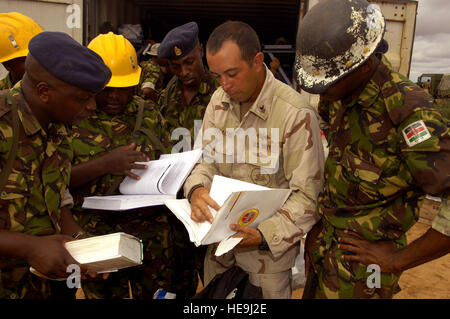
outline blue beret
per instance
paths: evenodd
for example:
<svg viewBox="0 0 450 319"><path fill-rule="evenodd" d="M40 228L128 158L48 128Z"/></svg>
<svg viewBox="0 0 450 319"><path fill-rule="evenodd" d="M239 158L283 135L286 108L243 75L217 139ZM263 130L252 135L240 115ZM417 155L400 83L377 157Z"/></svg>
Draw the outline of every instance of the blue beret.
<svg viewBox="0 0 450 319"><path fill-rule="evenodd" d="M104 63L101 57L93 51L81 45L67 34L60 32L42 32L32 38L29 44L29 52L37 61L42 66L51 74L57 78L69 84L93 93L97 93L101 91L109 81L111 77L111 71Z"/></svg>
<svg viewBox="0 0 450 319"><path fill-rule="evenodd" d="M158 49L158 57L161 58L173 59L177 59L181 58L190 52L195 46L199 42L198 37L198 32L199 32L197 23L193 22L190 22L175 28L168 32L161 43Z"/></svg>

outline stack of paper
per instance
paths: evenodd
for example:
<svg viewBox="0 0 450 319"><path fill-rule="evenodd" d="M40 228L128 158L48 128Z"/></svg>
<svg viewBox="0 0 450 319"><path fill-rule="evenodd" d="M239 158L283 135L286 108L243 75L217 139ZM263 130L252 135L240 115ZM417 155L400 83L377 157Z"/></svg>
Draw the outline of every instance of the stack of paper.
<svg viewBox="0 0 450 319"><path fill-rule="evenodd" d="M223 241L229 239L220 246L220 251L223 253L233 248L240 241L230 237L237 232L230 229L230 224L239 224L256 228L261 222L270 217L278 211L290 195L292 189L273 189L257 185L216 175L213 179L210 195L221 207L219 211L209 208L214 219L212 225L208 222L197 223L191 219L191 208L187 199L175 200L166 200L165 204L185 226L189 234L190 240L197 245L206 245Z"/></svg>
<svg viewBox="0 0 450 319"><path fill-rule="evenodd" d="M67 242L65 245L70 254L81 264L87 266L88 270L95 272L104 272L113 271L142 264L143 258L143 245L140 239L125 233L120 232L111 234Z"/></svg>
<svg viewBox="0 0 450 319"><path fill-rule="evenodd" d="M115 210L119 211L151 206L163 205L165 200L170 199L175 199L178 191L191 171L202 155L202 149L196 149L191 151L179 153L161 155L160 159L147 162L137 162L140 164L146 164L149 168L140 170L132 169L132 172L140 176L139 180L134 179L127 176L120 185L119 189L122 195L104 196L93 196L85 198L82 207L86 209Z"/></svg>

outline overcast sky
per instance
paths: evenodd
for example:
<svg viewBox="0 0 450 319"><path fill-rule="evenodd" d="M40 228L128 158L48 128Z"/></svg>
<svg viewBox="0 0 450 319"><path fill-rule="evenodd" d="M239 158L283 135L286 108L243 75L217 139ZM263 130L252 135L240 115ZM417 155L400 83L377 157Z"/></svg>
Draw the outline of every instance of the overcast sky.
<svg viewBox="0 0 450 319"><path fill-rule="evenodd" d="M409 77L412 81L416 82L419 75L423 73L450 73L450 0L419 0L418 5L418 11L416 23L415 39L413 47L412 60Z"/></svg>

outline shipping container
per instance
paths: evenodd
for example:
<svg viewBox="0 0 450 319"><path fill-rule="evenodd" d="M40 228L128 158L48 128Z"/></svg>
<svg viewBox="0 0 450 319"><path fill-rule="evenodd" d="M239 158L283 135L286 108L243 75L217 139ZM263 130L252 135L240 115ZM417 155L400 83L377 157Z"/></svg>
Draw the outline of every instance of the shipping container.
<svg viewBox="0 0 450 319"><path fill-rule="evenodd" d="M218 25L228 20L240 20L248 23L258 32L268 64L274 56L280 60L284 77L288 83L294 85L292 68L295 58L295 42L299 24L303 16L310 8L321 0L194 0L44 0L0 0L0 12L17 11L32 17L46 30L66 32L85 45L97 35L110 29L116 32L125 24L140 25L143 39L151 39L159 43L166 33L172 28L190 21L197 21L200 30L199 39L204 44L212 30ZM368 1L379 5L387 20L385 38L389 44L388 57L395 69L408 76L410 66L414 35L417 9L417 1L378 0L380 1ZM80 25L74 25L75 9L79 10ZM145 46L143 42L134 44L138 50Z"/></svg>

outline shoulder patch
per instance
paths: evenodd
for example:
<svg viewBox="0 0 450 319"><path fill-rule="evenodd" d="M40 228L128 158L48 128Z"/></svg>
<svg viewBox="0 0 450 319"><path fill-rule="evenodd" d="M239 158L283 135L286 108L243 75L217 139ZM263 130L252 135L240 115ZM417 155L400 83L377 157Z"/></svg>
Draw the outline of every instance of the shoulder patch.
<svg viewBox="0 0 450 319"><path fill-rule="evenodd" d="M420 120L411 124L404 128L402 132L405 140L409 147L411 147L431 138L431 135L428 130L425 124L422 120Z"/></svg>

